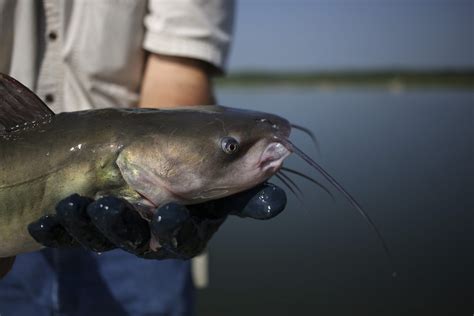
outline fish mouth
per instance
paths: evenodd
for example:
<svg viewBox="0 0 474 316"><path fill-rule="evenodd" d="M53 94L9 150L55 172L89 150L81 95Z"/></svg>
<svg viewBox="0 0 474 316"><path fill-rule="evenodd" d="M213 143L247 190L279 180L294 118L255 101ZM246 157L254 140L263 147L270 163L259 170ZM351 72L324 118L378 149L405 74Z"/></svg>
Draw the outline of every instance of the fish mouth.
<svg viewBox="0 0 474 316"><path fill-rule="evenodd" d="M258 165L261 170L266 173L276 173L282 165L285 158L289 156L291 153L290 149L285 146L282 142L276 141L278 142L272 142L269 144L267 146L260 157Z"/></svg>

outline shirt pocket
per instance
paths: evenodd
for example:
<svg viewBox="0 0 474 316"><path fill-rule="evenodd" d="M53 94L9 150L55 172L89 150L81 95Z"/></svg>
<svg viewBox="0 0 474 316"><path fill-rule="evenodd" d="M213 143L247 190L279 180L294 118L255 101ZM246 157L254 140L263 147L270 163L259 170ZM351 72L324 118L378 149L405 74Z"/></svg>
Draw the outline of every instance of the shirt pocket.
<svg viewBox="0 0 474 316"><path fill-rule="evenodd" d="M85 89L92 92L91 82L103 82L118 89L125 89L131 92L138 92L144 61L144 51L142 47L144 32L143 19L146 12L146 0L84 0L73 2L72 6L66 14L64 43L63 48L63 57L67 67L79 78L84 82Z"/></svg>

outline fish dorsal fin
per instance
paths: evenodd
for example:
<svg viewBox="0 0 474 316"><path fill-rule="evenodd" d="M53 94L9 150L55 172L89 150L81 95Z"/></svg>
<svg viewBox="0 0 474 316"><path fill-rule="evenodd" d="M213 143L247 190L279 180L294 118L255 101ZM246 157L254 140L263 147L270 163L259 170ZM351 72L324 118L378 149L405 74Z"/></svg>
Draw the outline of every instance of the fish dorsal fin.
<svg viewBox="0 0 474 316"><path fill-rule="evenodd" d="M5 134L14 131L32 128L44 122L48 121L54 116L54 112L36 95L32 91L10 76L0 73L0 134Z"/></svg>

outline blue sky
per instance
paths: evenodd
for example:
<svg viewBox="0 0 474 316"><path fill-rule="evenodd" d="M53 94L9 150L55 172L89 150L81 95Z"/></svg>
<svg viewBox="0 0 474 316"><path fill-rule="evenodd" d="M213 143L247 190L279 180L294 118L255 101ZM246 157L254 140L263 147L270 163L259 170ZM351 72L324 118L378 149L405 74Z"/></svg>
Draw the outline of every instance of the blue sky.
<svg viewBox="0 0 474 316"><path fill-rule="evenodd" d="M282 70L386 68L391 67L418 68L474 67L474 0L237 0L236 35L229 63L229 70L256 69L267 69Z"/></svg>

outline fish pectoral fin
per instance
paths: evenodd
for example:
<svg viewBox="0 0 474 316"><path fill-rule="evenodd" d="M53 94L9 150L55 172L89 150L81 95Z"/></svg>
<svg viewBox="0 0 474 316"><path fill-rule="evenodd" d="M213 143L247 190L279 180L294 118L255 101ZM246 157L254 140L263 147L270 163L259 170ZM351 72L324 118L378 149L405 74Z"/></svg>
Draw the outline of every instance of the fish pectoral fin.
<svg viewBox="0 0 474 316"><path fill-rule="evenodd" d="M48 121L54 116L54 112L35 94L29 89L13 78L7 75L0 73L0 135L8 133L12 131L34 128L40 124Z"/></svg>

